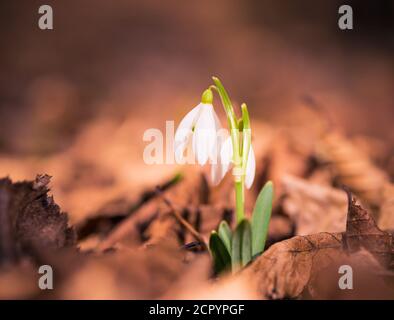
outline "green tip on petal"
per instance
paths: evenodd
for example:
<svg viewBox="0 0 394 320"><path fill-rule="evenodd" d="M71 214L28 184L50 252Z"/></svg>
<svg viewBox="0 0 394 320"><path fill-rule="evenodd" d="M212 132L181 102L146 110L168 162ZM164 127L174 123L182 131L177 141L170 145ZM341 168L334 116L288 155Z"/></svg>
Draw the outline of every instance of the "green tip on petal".
<svg viewBox="0 0 394 320"><path fill-rule="evenodd" d="M211 89L206 89L203 93L202 95L201 102L205 104L212 104L213 102L213 94Z"/></svg>

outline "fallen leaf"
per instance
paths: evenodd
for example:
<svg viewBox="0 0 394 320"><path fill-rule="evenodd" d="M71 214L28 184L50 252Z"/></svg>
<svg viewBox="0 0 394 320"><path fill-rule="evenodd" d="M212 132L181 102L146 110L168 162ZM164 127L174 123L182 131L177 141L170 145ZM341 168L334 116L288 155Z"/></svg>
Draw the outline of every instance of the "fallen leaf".
<svg viewBox="0 0 394 320"><path fill-rule="evenodd" d="M380 208L380 210L378 222L378 226L383 230L394 230L394 185L389 183L387 183L383 191L383 196L382 204Z"/></svg>
<svg viewBox="0 0 394 320"><path fill-rule="evenodd" d="M305 289L311 277L311 271L314 263L323 266L323 263L344 254L341 249L342 245L341 241L342 237L340 233L336 234L322 233L309 236L297 236L287 240L274 244L249 267L244 272L247 277L249 282L252 281L256 284L256 289L263 299L273 299L296 298L300 296Z"/></svg>
<svg viewBox="0 0 394 320"><path fill-rule="evenodd" d="M388 177L385 172L373 164L369 157L358 148L349 140L336 132L331 132L324 135L318 146L318 152L319 156L330 163L333 169L335 175L342 184L347 186L357 195L371 205L377 207L381 205L382 197L382 191L384 186L388 181Z"/></svg>
<svg viewBox="0 0 394 320"><path fill-rule="evenodd" d="M356 204L356 201L348 191L348 208L346 228L346 232L343 237L344 248L351 253L359 251L363 248L369 251L384 266L389 267L394 260L394 245L393 238L391 234L381 230L378 227L372 216L364 209L360 205Z"/></svg>
<svg viewBox="0 0 394 320"><path fill-rule="evenodd" d="M347 228L345 233L321 233L304 236L299 236L274 244L240 274L251 286L251 291L257 290L262 298L269 299L299 298L306 294L313 298L320 295L319 290L313 285L316 274L325 270L339 261L344 261L364 250L368 251L372 257L368 268L377 276L384 270L393 266L394 247L392 235L378 229L371 215L354 202L349 193ZM329 269L335 271L335 275L325 273L325 276L338 279L338 269ZM360 296L370 296L370 292L363 292L364 287L356 292ZM379 264L381 268L372 268ZM388 288L387 293L393 292Z"/></svg>
<svg viewBox="0 0 394 320"><path fill-rule="evenodd" d="M48 196L48 184L51 178L46 175L38 175L35 181L28 181L13 183L10 179L6 178L0 180L0 264L13 263L25 255L34 255L34 252L41 249L56 249L75 245L75 233L73 228L68 227L68 218L66 214L61 212L59 207L54 201L53 197Z"/></svg>
<svg viewBox="0 0 394 320"><path fill-rule="evenodd" d="M330 232L335 233L344 231L346 227L346 208L348 204L345 193L332 187L311 183L307 180L288 175L282 177L282 184L285 196L283 200L283 210L295 223L297 235L308 235L320 232Z"/></svg>

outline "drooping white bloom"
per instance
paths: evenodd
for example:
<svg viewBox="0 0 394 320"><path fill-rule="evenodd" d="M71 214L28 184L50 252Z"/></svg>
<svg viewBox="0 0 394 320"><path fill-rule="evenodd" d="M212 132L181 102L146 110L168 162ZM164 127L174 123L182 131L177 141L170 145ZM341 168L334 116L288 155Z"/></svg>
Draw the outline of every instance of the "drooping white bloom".
<svg viewBox="0 0 394 320"><path fill-rule="evenodd" d="M250 145L247 163L246 168L245 185L249 190L252 185L255 177L256 165L255 156L254 151L252 145Z"/></svg>
<svg viewBox="0 0 394 320"><path fill-rule="evenodd" d="M217 141L217 131L221 129L220 122L214 110L212 103L212 93L208 88L203 95L202 102L190 111L181 121L175 135L175 156L178 163L182 161L184 152L190 142L192 142L192 149L197 161L201 165L205 165L209 158L214 158L217 151L218 144Z"/></svg>
<svg viewBox="0 0 394 320"><path fill-rule="evenodd" d="M211 160L211 177L213 185L218 185L220 182L224 177L228 170L227 166L223 164L221 157L221 151L225 143L227 143L228 132L226 129L222 129L217 132L217 144L216 153L212 159ZM230 143L231 145L231 140Z"/></svg>
<svg viewBox="0 0 394 320"><path fill-rule="evenodd" d="M220 174L222 179L226 173L230 168L232 163L233 157L233 149L231 137L227 137L222 146L221 145L220 158L220 168L216 168L218 176ZM255 171L256 167L254 151L252 145L250 145L245 175L245 186L249 189L253 183L255 175Z"/></svg>

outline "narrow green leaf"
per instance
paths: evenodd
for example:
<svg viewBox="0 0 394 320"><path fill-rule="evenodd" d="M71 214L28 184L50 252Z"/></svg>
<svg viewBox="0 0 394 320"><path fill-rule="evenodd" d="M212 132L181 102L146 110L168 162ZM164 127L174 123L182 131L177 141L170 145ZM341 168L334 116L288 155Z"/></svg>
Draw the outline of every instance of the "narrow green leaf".
<svg viewBox="0 0 394 320"><path fill-rule="evenodd" d="M224 87L220 80L216 77L212 77L215 84L213 87L216 89L220 97L227 116L232 142L233 150L233 161L235 166L241 165L239 135L240 135L238 127L238 121L236 116L230 99L227 92Z"/></svg>
<svg viewBox="0 0 394 320"><path fill-rule="evenodd" d="M230 99L228 94L220 80L216 77L212 77L212 78L214 82L218 93L222 101L222 103L226 111L228 119L230 123L230 129L237 129L237 119Z"/></svg>
<svg viewBox="0 0 394 320"><path fill-rule="evenodd" d="M212 231L209 242L209 246L211 254L213 259L215 272L218 273L222 272L230 268L231 266L231 258L229 253L225 245L221 239L216 231Z"/></svg>
<svg viewBox="0 0 394 320"><path fill-rule="evenodd" d="M242 114L243 131L242 152L242 165L243 173L247 172L246 171L246 167L248 159L249 152L251 145L251 132L249 115L248 111L247 106L244 102L241 106Z"/></svg>
<svg viewBox="0 0 394 320"><path fill-rule="evenodd" d="M235 272L240 269L241 265L242 253L241 254L242 243L243 223L244 220L239 223L234 232L232 239L232 252L231 257L232 267L232 271Z"/></svg>
<svg viewBox="0 0 394 320"><path fill-rule="evenodd" d="M264 186L260 192L257 198L253 212L252 219L252 255L253 257L263 252L265 245L271 215L274 192L272 181L268 181Z"/></svg>
<svg viewBox="0 0 394 320"><path fill-rule="evenodd" d="M242 267L246 265L251 259L251 251L252 253L251 244L251 229L250 224L248 220L244 219L238 225L233 235L232 242L232 256L231 254L232 262L232 268L233 272L238 271Z"/></svg>
<svg viewBox="0 0 394 320"><path fill-rule="evenodd" d="M231 255L231 244L232 232L227 222L223 220L220 224L218 230L219 237L220 237L227 249L230 255Z"/></svg>
<svg viewBox="0 0 394 320"><path fill-rule="evenodd" d="M248 220L245 220L245 225L242 240L242 265L243 267L247 265L251 260L252 256L252 247L251 226Z"/></svg>

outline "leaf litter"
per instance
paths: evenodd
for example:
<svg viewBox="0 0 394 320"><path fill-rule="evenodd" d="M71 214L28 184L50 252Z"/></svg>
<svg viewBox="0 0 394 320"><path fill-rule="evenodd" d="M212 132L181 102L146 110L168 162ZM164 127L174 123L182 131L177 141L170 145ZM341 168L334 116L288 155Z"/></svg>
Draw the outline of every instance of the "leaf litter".
<svg viewBox="0 0 394 320"><path fill-rule="evenodd" d="M66 170L51 170L53 178L42 174L34 180L14 183L6 177L0 181L0 271L0 298L66 298L79 299L109 298L118 299L185 298L310 299L389 298L393 296L393 237L390 232L394 230L393 193L389 175L385 173L381 159L390 158L389 149L381 148L379 158L370 155L367 148L359 150L353 141L333 132L321 136L295 128L274 128L256 121L254 141L258 171L254 188L246 192L246 209L250 213L261 186L269 179L274 180L276 192L265 252L242 270L233 275L214 276L210 258L205 245L211 231L217 229L222 218L234 227L233 214L234 204L231 179L224 179L218 187L211 187L202 171L187 168L180 173L177 169L163 172L158 183L139 186L126 196L125 190L130 186L120 181L118 177L108 177L96 183L70 175L77 161L65 161ZM95 172L104 166L115 167L115 163L96 164L85 154L79 154L83 148L74 147L61 156L55 155L45 161L53 169L60 159L86 159L81 172L89 168ZM58 287L51 292L44 293L36 287L37 267L45 263L52 265L56 271ZM338 267L344 264L352 265L357 290L338 290ZM27 164L18 161L2 162L3 170L12 165L14 171ZM88 210L85 201L96 201L89 196L96 192L104 197ZM69 214L63 213L55 201L58 193ZM86 145L94 133L79 138L80 145ZM347 186L354 195L347 200L342 185ZM311 143L297 143L306 135L314 137ZM78 184L74 191L72 187L77 178ZM33 163L31 170L38 170ZM122 137L119 143L126 144Z"/></svg>

